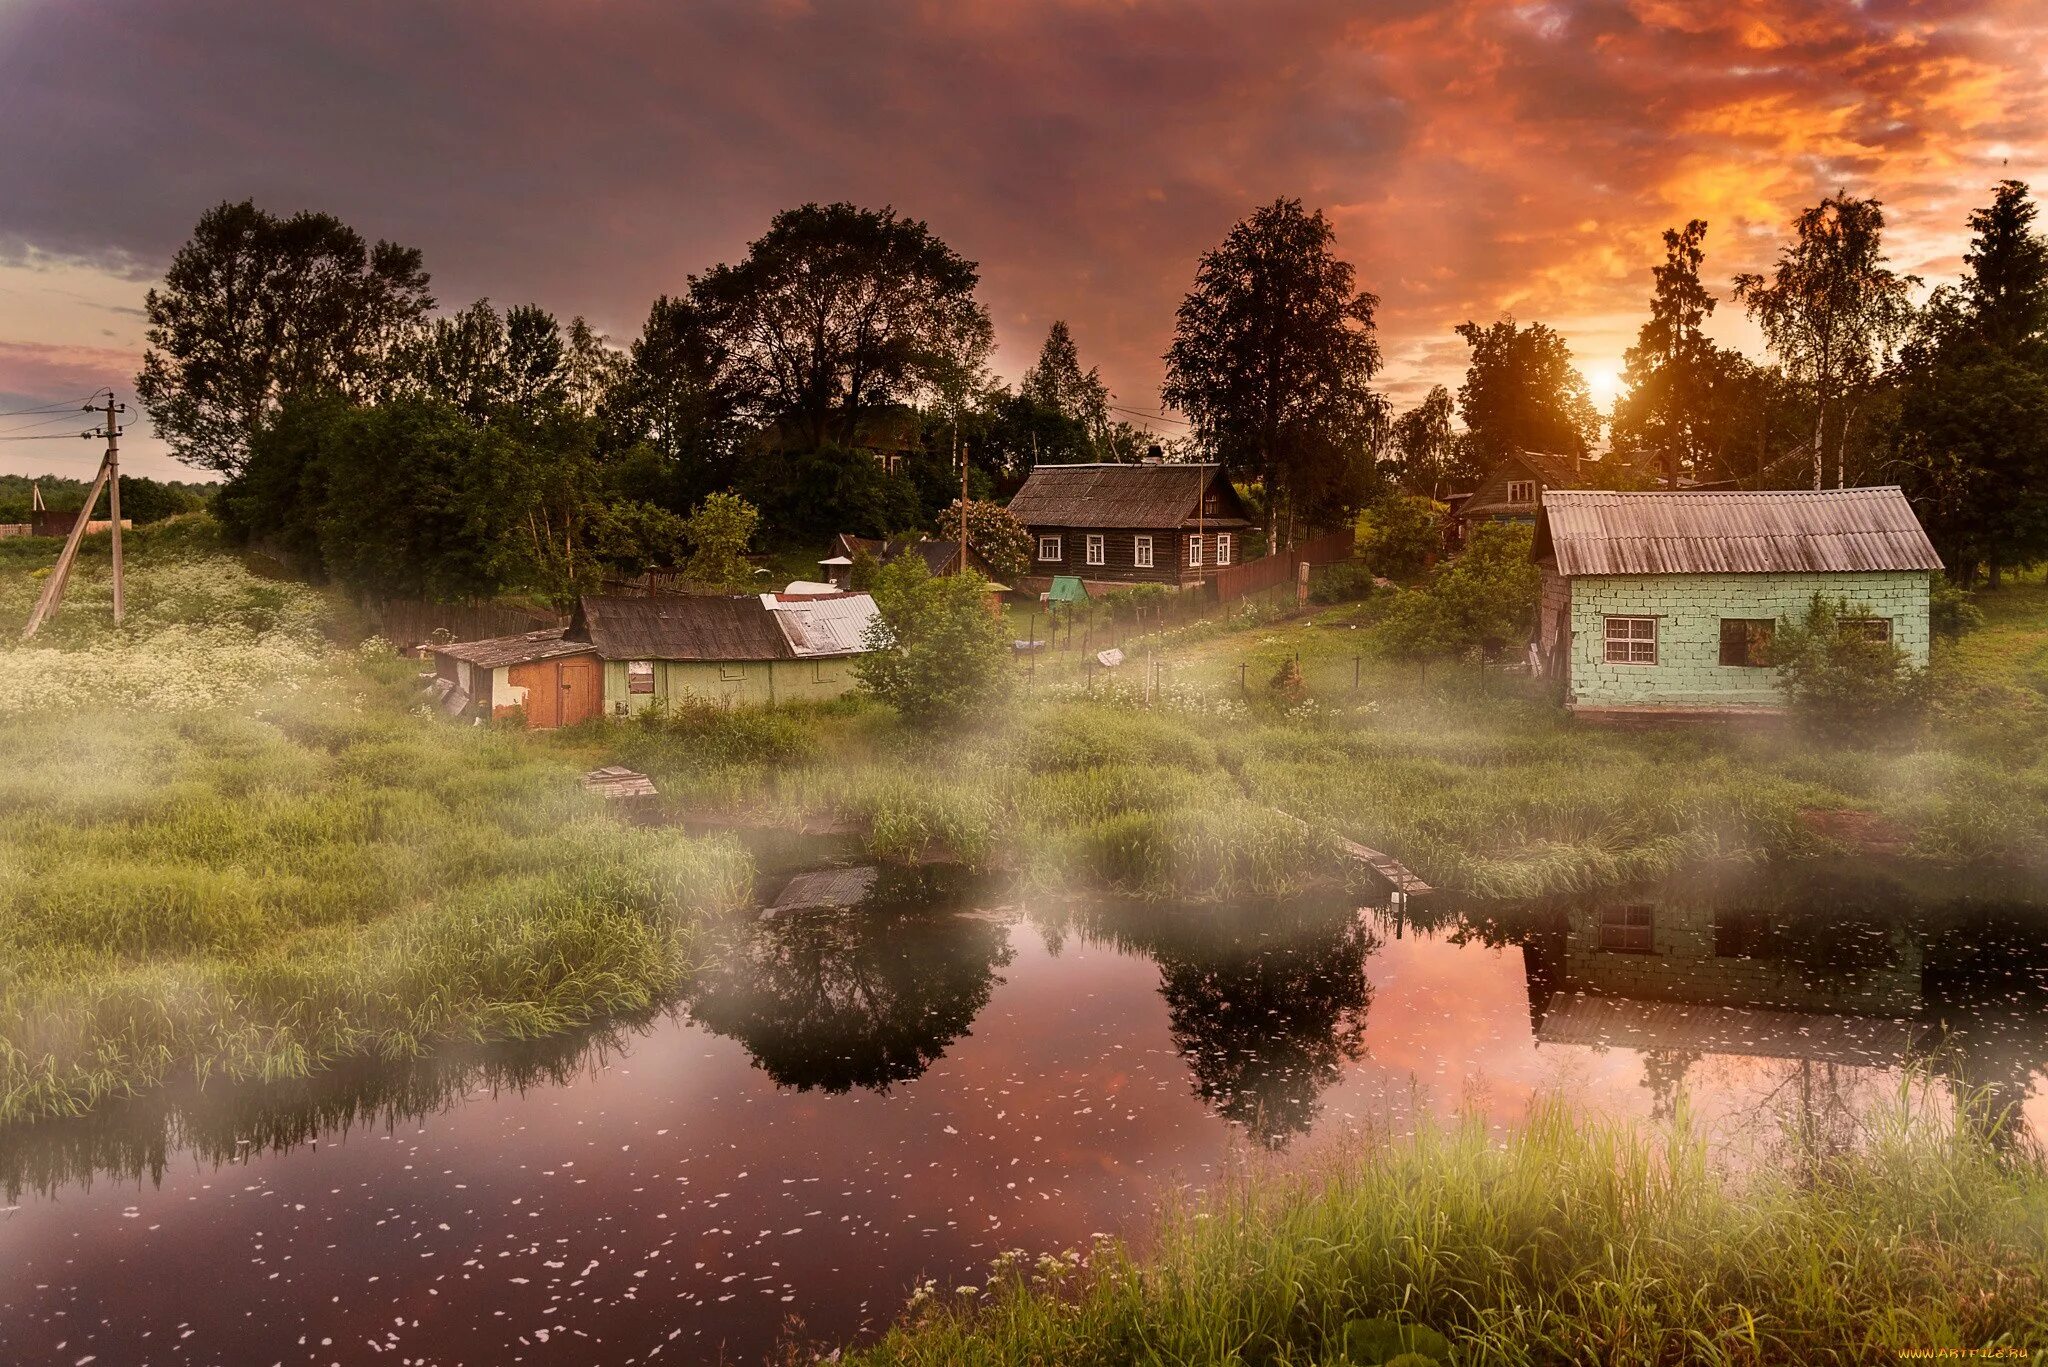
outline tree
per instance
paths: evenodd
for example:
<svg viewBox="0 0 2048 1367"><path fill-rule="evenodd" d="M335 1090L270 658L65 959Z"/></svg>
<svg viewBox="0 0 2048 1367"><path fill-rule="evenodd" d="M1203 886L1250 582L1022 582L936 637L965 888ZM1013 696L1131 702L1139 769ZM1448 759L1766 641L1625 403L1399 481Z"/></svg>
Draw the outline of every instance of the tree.
<svg viewBox="0 0 2048 1367"><path fill-rule="evenodd" d="M643 443L656 458L644 484L670 508L689 508L714 490L728 486L737 473L738 411L741 401L727 358L727 343L692 299L663 296L654 300L643 330L599 404L599 417L615 444Z"/></svg>
<svg viewBox="0 0 2048 1367"><path fill-rule="evenodd" d="M683 523L683 534L692 550L684 572L687 579L699 584L743 589L753 584L753 567L745 558L745 551L759 523L761 515L753 505L730 491L709 494Z"/></svg>
<svg viewBox="0 0 2048 1367"><path fill-rule="evenodd" d="M903 555L882 568L872 591L879 614L853 666L864 690L894 707L907 719L919 722L953 722L1001 698L1010 682L1009 647L1003 619L988 609L988 581L972 571L933 578L920 556Z"/></svg>
<svg viewBox="0 0 2048 1367"><path fill-rule="evenodd" d="M1028 569L1031 545L1028 530L1008 508L990 501L969 500L967 516L968 547L1001 579L1014 580ZM956 499L940 514L937 536L942 541L957 542L960 534L960 501Z"/></svg>
<svg viewBox="0 0 2048 1367"><path fill-rule="evenodd" d="M1397 417L1389 433L1397 480L1407 492L1440 501L1461 485L1469 486L1482 475L1472 460L1470 445L1453 427L1454 402L1448 390L1439 385L1433 386L1420 404Z"/></svg>
<svg viewBox="0 0 2048 1367"><path fill-rule="evenodd" d="M1935 290L1897 366L1898 416L1895 432L1901 480L1956 582L1973 583L1981 564L1996 584L2006 566L2048 557L2048 243L2031 227L2037 211L2023 184L2007 180L1998 187L1993 205L1970 215L1974 236L1960 287Z"/></svg>
<svg viewBox="0 0 2048 1367"><path fill-rule="evenodd" d="M1968 222L1974 236L1965 260L1967 273L1962 287L1984 343L2016 354L2048 345L2048 241L2033 226L2039 212L2025 183L2007 178L1996 189L1992 206L1971 213Z"/></svg>
<svg viewBox="0 0 2048 1367"><path fill-rule="evenodd" d="M576 412L587 417L597 417L624 381L629 365L629 357L614 347L608 337L595 331L581 315L572 320L567 336L562 371L565 403Z"/></svg>
<svg viewBox="0 0 2048 1367"><path fill-rule="evenodd" d="M1076 347L1066 323L1057 319L1051 326L1037 362L1024 375L1019 386L1020 397L1048 411L1072 427L1079 440L1071 454L1085 460L1097 458L1109 439L1108 392L1095 367L1082 372ZM1056 453L1046 452L1047 457L1056 459Z"/></svg>
<svg viewBox="0 0 2048 1367"><path fill-rule="evenodd" d="M1699 279L1707 222L1694 218L1683 228L1664 231L1665 263L1652 269L1655 283L1648 319L1624 359L1624 394L1617 400L1612 419L1613 448L1618 454L1647 456L1656 460L1673 487L1681 475L1696 475L1705 467L1715 443L1712 428L1714 389L1726 371L1719 348L1705 335L1704 324L1718 303Z"/></svg>
<svg viewBox="0 0 2048 1367"><path fill-rule="evenodd" d="M1828 456L1833 453L1837 487L1846 484L1849 438L1858 410L1883 361L1912 323L1910 290L1919 281L1888 269L1882 249L1883 212L1878 200L1853 198L1842 191L1796 217L1794 243L1782 249L1771 277L1747 273L1734 278L1735 292L1793 378L1806 388L1813 402L1812 487L1822 488Z"/></svg>
<svg viewBox="0 0 2048 1367"><path fill-rule="evenodd" d="M177 460L230 475L241 469L257 426L289 396L323 388L362 398L381 387L400 339L434 306L419 251L381 240L371 247L354 230L328 214L305 212L279 219L245 201L208 210L173 260L162 285L146 295L148 349L135 385L142 405Z"/></svg>
<svg viewBox="0 0 2048 1367"><path fill-rule="evenodd" d="M1258 479L1266 494L1268 545L1283 545L1282 525L1346 519L1370 496L1374 474L1368 455L1371 433L1383 403L1368 387L1381 362L1373 324L1378 299L1355 288L1355 269L1334 253L1334 231L1321 212L1305 214L1299 200L1280 199L1235 225L1219 246L1200 257L1194 287L1179 307L1162 396L1190 417L1196 440L1234 474Z"/></svg>
<svg viewBox="0 0 2048 1367"><path fill-rule="evenodd" d="M992 326L976 296L977 266L954 252L922 222L899 217L892 207L877 211L836 203L810 204L778 214L739 265L719 265L691 282L689 300L722 350L724 378L745 414L761 425L780 423L813 449L835 439L851 441L866 410L934 395L978 368L992 346Z"/></svg>
<svg viewBox="0 0 2048 1367"><path fill-rule="evenodd" d="M1475 444L1475 460L1488 470L1511 451L1524 450L1584 456L1598 435L1601 422L1564 338L1541 322L1519 328L1512 318L1504 318L1484 328L1469 320L1454 329L1472 348L1466 379L1459 392L1459 410Z"/></svg>

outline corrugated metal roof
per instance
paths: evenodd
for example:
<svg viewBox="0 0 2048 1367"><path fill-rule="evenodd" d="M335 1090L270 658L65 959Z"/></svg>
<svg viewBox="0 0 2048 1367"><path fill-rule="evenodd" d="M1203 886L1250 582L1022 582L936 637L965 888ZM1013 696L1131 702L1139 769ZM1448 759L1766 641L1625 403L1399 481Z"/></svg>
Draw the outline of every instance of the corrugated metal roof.
<svg viewBox="0 0 2048 1367"><path fill-rule="evenodd" d="M1641 1049L1665 1049L1696 1053L1841 1062L1870 1066L1898 1066L1910 1053L1912 1027L1907 1020L1882 1017L1838 1016L1778 1009L1640 1000L1566 992L1551 1001L1535 1033L1542 1043Z"/></svg>
<svg viewBox="0 0 2048 1367"><path fill-rule="evenodd" d="M1027 528L1176 528L1195 522L1202 495L1211 484L1230 504L1228 515L1206 519L1212 526L1242 525L1242 508L1229 482L1214 479L1219 467L1212 464L1087 464L1036 466L1007 507Z"/></svg>
<svg viewBox="0 0 2048 1367"><path fill-rule="evenodd" d="M573 655L591 653L588 642L564 640L564 628L553 628L517 635L431 646L433 653L488 668Z"/></svg>
<svg viewBox="0 0 2048 1367"><path fill-rule="evenodd" d="M762 595L763 606L771 610L792 653L799 658L815 658L864 652L866 632L878 615L872 596L863 593L827 597L811 597L778 600L775 595Z"/></svg>
<svg viewBox="0 0 2048 1367"><path fill-rule="evenodd" d="M1900 489L1896 485L1854 489L1773 491L1545 491L1539 512L1534 552L1538 559L1553 556L1561 575L1835 572L1941 569L1941 561Z"/></svg>

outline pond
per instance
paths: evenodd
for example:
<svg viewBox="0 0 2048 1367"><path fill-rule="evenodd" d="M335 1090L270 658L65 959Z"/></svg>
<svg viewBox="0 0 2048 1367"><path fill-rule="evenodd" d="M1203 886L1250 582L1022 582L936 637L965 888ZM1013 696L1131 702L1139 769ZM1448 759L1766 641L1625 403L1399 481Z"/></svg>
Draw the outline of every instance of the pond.
<svg viewBox="0 0 2048 1367"><path fill-rule="evenodd" d="M2048 1127L2048 911L2028 892L1907 888L1864 873L1704 875L1664 889L1506 909L1268 905L1215 908L1021 902L953 871L833 868L770 881L769 908L726 927L706 969L669 1011L570 1039L457 1053L418 1067L341 1069L312 1083L167 1094L71 1122L0 1134L0 1361L11 1363L551 1363L756 1360L784 1339L844 1343L885 1325L920 1279L977 1284L1000 1251L1082 1249L1103 1233L1142 1238L1157 1209L1269 1150L1297 1154L1456 1112L1510 1125L1546 1092L1612 1115L1668 1118L1682 1104L1732 1162L1851 1143L1870 1108L1896 1096L1901 1067L1924 1056L1931 1089L2010 1116L2015 1137Z"/></svg>

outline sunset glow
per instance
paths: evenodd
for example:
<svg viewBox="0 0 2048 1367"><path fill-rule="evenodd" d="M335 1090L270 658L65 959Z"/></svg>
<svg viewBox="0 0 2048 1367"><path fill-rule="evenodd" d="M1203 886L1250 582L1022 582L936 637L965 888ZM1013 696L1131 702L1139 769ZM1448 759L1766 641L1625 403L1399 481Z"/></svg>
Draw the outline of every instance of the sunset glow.
<svg viewBox="0 0 2048 1367"><path fill-rule="evenodd" d="M1330 213L1363 284L1379 296L1385 391L1400 405L1463 372L1455 322L1507 313L1556 326L1573 343L1603 406L1645 304L1660 230L1696 216L1709 220L1707 278L1724 298L1713 332L1754 353L1758 342L1726 295L1729 276L1768 261L1795 210L1840 186L1885 201L1894 263L1936 283L1959 268L1965 214L2001 175L2039 178L2048 159L2047 20L2025 0L1820 3L1330 3L812 4L350 6L343 12L245 3L194 10L121 0L32 1L0 7L0 400L128 386L141 348L140 295L203 210L224 198L332 210L365 231L423 248L441 303L535 301L629 340L654 296L741 252L776 210L811 199L897 205L980 265L1004 374L1014 379L1057 317L1126 406L1156 413L1161 353L1197 256L1255 204L1288 194ZM88 82L57 55L91 49L101 70ZM88 456L52 443L35 454L79 464Z"/></svg>

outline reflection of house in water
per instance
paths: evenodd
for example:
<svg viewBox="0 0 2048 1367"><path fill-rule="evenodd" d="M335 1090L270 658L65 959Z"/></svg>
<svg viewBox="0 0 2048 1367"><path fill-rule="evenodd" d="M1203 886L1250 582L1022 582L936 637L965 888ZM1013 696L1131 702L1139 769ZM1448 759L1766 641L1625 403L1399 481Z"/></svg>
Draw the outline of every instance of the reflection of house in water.
<svg viewBox="0 0 2048 1367"><path fill-rule="evenodd" d="M1532 993L1538 1041L1883 1065L1903 1063L1912 1042L1912 1019L1920 1015L1921 946L1902 926L1808 915L1788 920L1778 913L1683 899L1589 903L1567 909L1551 950L1557 959L1550 990L1539 1004Z"/></svg>
<svg viewBox="0 0 2048 1367"><path fill-rule="evenodd" d="M1534 1032L1539 1043L1639 1050L1645 1054L1647 1080L1665 1105L1689 1062L1707 1054L1785 1060L1803 1065L1896 1068L1921 1057L1991 1115L2016 1115L2048 1063L2048 1028L2040 1005L2048 998L2048 918L2032 900L1974 897L1950 890L1945 898L1917 898L1895 884L1867 877L1850 882L1756 877L1639 897L1586 900L1559 908L1526 925L1522 935Z"/></svg>

